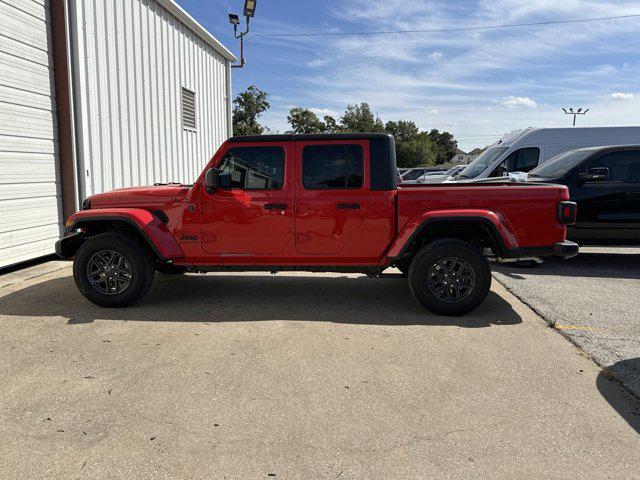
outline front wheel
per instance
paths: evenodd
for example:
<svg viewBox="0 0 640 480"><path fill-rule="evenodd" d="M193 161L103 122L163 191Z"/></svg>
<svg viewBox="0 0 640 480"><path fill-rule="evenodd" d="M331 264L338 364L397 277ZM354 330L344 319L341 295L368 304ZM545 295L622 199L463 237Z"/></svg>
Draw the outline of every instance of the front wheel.
<svg viewBox="0 0 640 480"><path fill-rule="evenodd" d="M155 272L152 260L146 251L134 240L124 235L112 233L106 233L87 239L82 245L75 256L73 268L74 281L82 294L90 301L100 306L107 307L122 307L131 305L147 293L153 281Z"/></svg>
<svg viewBox="0 0 640 480"><path fill-rule="evenodd" d="M416 299L427 309L437 314L451 316L459 316L475 310L485 299L491 287L491 270L485 257L473 246L466 242L454 239L444 239L433 242L422 248L414 258L411 264L408 276L411 290Z"/></svg>

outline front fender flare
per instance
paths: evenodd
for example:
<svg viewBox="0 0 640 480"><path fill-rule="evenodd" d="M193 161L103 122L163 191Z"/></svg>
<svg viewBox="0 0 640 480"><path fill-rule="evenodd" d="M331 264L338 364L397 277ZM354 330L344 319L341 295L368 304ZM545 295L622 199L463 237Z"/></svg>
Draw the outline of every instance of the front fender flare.
<svg viewBox="0 0 640 480"><path fill-rule="evenodd" d="M479 223L486 227L501 254L512 248L517 248L518 244L517 238L508 221L498 212L486 210L467 209L463 210L442 210L422 212L416 215L406 222L388 251L387 258L396 259L402 256L410 246L413 240L432 224L436 222L460 222Z"/></svg>
<svg viewBox="0 0 640 480"><path fill-rule="evenodd" d="M160 260L169 260L184 257L184 253L165 224L158 217L148 210L132 208L119 209L115 208L84 210L73 214L66 223L66 231L70 233L78 229L95 223L124 222L137 230L156 254ZM69 253L75 250L67 247L66 243L77 242L76 237L72 234L65 237L59 241L56 250L61 255L68 255L64 258L69 258Z"/></svg>

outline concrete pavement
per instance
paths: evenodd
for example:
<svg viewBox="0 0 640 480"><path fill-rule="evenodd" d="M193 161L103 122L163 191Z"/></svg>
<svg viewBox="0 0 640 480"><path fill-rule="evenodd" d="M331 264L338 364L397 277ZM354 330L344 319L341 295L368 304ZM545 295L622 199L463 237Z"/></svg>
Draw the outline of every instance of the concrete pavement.
<svg viewBox="0 0 640 480"><path fill-rule="evenodd" d="M494 276L516 295L542 315L550 323L593 358L600 365L608 369L640 398L640 248L620 248L584 247L578 257L566 261L551 260L531 269L518 268L508 265L494 266Z"/></svg>
<svg viewBox="0 0 640 480"><path fill-rule="evenodd" d="M378 281L356 275L262 274L159 276L151 292L137 307L109 311L93 306L79 296L67 268L0 289L0 431L0 478L130 478L280 478L400 479L640 478L640 404L523 304L496 283L483 307L463 318L442 318L427 313L412 299L405 280L392 275Z"/></svg>

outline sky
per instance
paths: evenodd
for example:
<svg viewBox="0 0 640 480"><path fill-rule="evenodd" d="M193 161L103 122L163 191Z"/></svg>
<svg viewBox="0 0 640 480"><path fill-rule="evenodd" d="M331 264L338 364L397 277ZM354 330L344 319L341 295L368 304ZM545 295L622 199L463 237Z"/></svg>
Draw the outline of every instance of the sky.
<svg viewBox="0 0 640 480"><path fill-rule="evenodd" d="M640 14L639 0L602 1L598 0L459 0L437 1L403 0L259 0L245 47L247 63L243 69L233 69L233 96L252 84L269 93L270 108L260 122L281 133L289 129L286 118L291 107L309 108L321 115L330 114L339 117L347 105L366 101L383 120L412 120L423 130L435 128L452 132L463 150L489 145L511 130L530 127L570 126L571 118L563 114L562 107L591 108L587 115L578 118L578 126L640 125L640 17L598 22L475 31L354 36L270 37L258 35L320 32L337 33L389 30L436 29L582 19ZM239 44L227 19L227 13L242 13L243 0L178 0L179 4L238 56Z"/></svg>

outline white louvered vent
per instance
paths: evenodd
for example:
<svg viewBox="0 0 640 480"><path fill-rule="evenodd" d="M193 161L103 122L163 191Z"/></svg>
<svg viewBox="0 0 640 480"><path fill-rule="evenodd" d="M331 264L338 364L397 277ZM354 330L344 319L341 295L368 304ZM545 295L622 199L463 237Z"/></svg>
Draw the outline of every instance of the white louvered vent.
<svg viewBox="0 0 640 480"><path fill-rule="evenodd" d="M184 129L192 130L196 130L196 107L195 92L192 91L182 86L182 123Z"/></svg>

